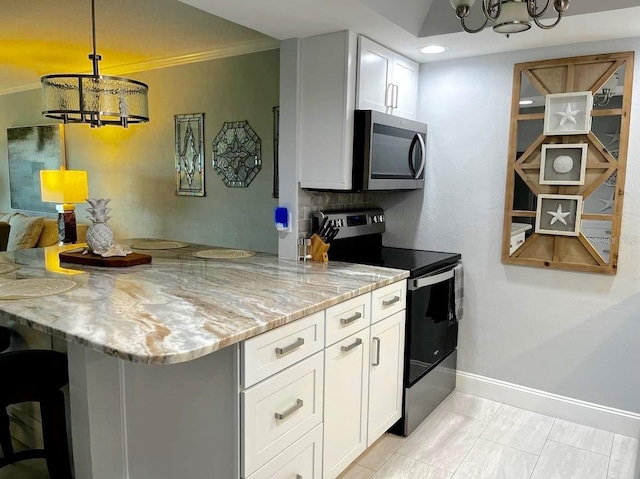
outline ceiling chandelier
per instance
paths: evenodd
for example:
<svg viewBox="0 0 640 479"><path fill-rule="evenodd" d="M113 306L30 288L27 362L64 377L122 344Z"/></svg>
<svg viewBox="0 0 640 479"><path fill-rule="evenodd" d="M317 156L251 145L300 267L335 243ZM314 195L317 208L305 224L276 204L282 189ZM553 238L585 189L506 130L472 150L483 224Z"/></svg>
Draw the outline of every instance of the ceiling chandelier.
<svg viewBox="0 0 640 479"><path fill-rule="evenodd" d="M457 17L461 20L462 29L469 33L477 33L483 30L489 23L493 23L493 30L498 33L509 35L513 33L519 33L530 29L532 20L539 27L543 29L551 29L557 25L568 8L571 0L482 0L483 11L485 16L485 23L478 28L474 29L467 27L465 20L476 0L450 0L451 5L455 8ZM549 9L551 2L557 15L555 22L548 24L541 23L541 18Z"/></svg>
<svg viewBox="0 0 640 479"><path fill-rule="evenodd" d="M149 121L148 108L148 86L142 82L114 76L103 76L99 74L98 62L103 58L96 51L95 7L94 0L91 0L93 54L88 55L93 65L93 74L60 74L48 75L41 78L43 102L43 113L45 117L61 120L65 123L85 123L95 127L106 125L119 125L126 128L130 124Z"/></svg>

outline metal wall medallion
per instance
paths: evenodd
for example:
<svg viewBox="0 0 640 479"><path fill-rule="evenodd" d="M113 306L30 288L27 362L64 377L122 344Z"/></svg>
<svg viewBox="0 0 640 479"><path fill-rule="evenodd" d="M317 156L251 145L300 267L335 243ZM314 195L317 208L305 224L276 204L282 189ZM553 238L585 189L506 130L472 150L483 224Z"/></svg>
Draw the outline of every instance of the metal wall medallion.
<svg viewBox="0 0 640 479"><path fill-rule="evenodd" d="M205 196L204 140L204 113L184 114L175 116L175 125L176 149L175 156L176 178L176 195L183 196Z"/></svg>
<svg viewBox="0 0 640 479"><path fill-rule="evenodd" d="M237 122L225 122L213 142L213 167L227 187L248 187L261 169L262 164L261 153L261 140L246 120Z"/></svg>

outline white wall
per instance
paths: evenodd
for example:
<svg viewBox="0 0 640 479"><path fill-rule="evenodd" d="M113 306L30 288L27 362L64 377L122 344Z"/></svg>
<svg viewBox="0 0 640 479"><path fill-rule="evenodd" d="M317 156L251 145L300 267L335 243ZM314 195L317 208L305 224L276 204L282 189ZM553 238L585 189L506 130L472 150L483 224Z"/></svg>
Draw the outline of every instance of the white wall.
<svg viewBox="0 0 640 479"><path fill-rule="evenodd" d="M422 65L420 75L420 119L430 125L428 179L425 191L379 195L378 201L387 211L388 232L385 239L386 245L461 252L466 267L465 316L459 339L459 370L629 411L640 412L640 70L636 62L626 194L618 276L614 277L502 265L500 260L513 64L561 57L635 50L640 54L640 38L631 39L533 50Z"/></svg>

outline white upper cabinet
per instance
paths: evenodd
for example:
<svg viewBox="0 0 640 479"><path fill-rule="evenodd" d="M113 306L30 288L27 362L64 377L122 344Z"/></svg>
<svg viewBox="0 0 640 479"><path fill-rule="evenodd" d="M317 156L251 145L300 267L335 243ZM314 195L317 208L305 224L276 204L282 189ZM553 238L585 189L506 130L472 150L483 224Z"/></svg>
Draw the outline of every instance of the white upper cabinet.
<svg viewBox="0 0 640 479"><path fill-rule="evenodd" d="M419 65L412 61L364 37L359 36L358 69L357 109L369 109L383 112L415 120L417 116L417 98Z"/></svg>
<svg viewBox="0 0 640 479"><path fill-rule="evenodd" d="M340 190L349 190L352 186L352 166L354 117L356 90L356 78L357 36L354 32L344 31L336 33L307 38L301 40L301 58L300 83L301 87L300 106L300 183L303 188L310 188Z"/></svg>
<svg viewBox="0 0 640 479"><path fill-rule="evenodd" d="M361 36L359 40L358 79L357 101L358 109L382 111L382 112L391 113L393 59L394 52L366 38Z"/></svg>

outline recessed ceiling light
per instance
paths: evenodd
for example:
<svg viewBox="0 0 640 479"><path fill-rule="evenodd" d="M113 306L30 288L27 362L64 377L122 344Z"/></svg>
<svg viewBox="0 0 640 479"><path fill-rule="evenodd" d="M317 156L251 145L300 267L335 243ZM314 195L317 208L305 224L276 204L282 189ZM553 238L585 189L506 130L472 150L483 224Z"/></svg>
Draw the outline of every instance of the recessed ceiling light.
<svg viewBox="0 0 640 479"><path fill-rule="evenodd" d="M532 100L521 100L520 102L519 100L519 105L530 105L534 103L534 101Z"/></svg>
<svg viewBox="0 0 640 479"><path fill-rule="evenodd" d="M420 49L421 52L427 54L436 54L444 52L448 50L448 48L443 46L437 45L430 45L424 47Z"/></svg>

